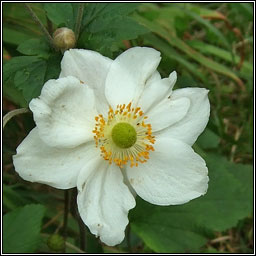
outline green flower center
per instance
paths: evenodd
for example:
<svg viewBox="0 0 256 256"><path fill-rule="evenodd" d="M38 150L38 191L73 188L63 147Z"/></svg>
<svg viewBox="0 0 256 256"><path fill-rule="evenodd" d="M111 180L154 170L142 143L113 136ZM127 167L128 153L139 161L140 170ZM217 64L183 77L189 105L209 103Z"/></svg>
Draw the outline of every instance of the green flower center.
<svg viewBox="0 0 256 256"><path fill-rule="evenodd" d="M137 136L136 131L133 126L128 123L122 122L120 122L113 127L112 132L112 139L116 145L117 146L121 148L128 148L132 147L135 143L137 139Z"/></svg>

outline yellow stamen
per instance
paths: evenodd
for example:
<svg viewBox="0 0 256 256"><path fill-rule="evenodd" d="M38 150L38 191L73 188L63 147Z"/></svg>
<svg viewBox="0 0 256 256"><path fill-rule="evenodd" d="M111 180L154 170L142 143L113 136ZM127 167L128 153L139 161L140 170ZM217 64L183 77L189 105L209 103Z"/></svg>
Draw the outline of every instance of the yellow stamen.
<svg viewBox="0 0 256 256"><path fill-rule="evenodd" d="M141 163L145 163L149 158L149 152L154 150L153 144L155 143L155 138L152 134L152 129L151 124L144 123L148 116L144 116L144 114L140 107L131 108L132 104L131 102L128 104L118 104L115 110L109 107L108 115L106 119L100 114L95 117L96 124L94 130L93 130L96 147L100 148L102 157L110 164L114 163L122 169L129 161L131 167L135 166L136 168ZM136 142L127 147L121 147L113 141L112 132L113 128L119 123L126 123L133 127L136 132Z"/></svg>

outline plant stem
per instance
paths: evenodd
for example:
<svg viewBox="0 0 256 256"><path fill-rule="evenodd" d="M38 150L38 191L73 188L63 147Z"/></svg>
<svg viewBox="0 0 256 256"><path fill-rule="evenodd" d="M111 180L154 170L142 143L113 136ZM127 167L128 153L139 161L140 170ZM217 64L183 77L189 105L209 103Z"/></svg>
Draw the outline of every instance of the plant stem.
<svg viewBox="0 0 256 256"><path fill-rule="evenodd" d="M80 249L84 251L86 251L86 232L85 225L82 220L79 214L77 206L77 190L75 187L72 191L71 202L71 207L70 211L74 217L77 221L79 227L80 235Z"/></svg>
<svg viewBox="0 0 256 256"><path fill-rule="evenodd" d="M80 3L78 11L78 13L76 21L75 32L76 39L77 41L79 36L82 20L84 8L84 3Z"/></svg>
<svg viewBox="0 0 256 256"><path fill-rule="evenodd" d="M68 242L65 242L66 246L70 248L71 249L72 249L77 252L80 253L87 253L84 251L79 249L79 248L72 244Z"/></svg>
<svg viewBox="0 0 256 256"><path fill-rule="evenodd" d="M80 249L84 251L86 250L86 234L85 225L81 219L79 215L78 218L79 218L78 221L80 233Z"/></svg>
<svg viewBox="0 0 256 256"><path fill-rule="evenodd" d="M66 241L67 231L68 217L70 206L70 199L69 190L65 190L64 194L65 200L64 216L63 221L63 236Z"/></svg>
<svg viewBox="0 0 256 256"><path fill-rule="evenodd" d="M25 8L27 9L34 21L38 24L42 31L45 35L49 42L52 48L56 49L54 45L53 39L52 37L47 30L43 24L32 9L29 4L24 3Z"/></svg>
<svg viewBox="0 0 256 256"><path fill-rule="evenodd" d="M129 252L132 253L131 241L130 237L131 235L130 230L131 232L130 228L130 224L128 224L126 231L126 240Z"/></svg>
<svg viewBox="0 0 256 256"><path fill-rule="evenodd" d="M9 112L3 117L3 128L4 130L5 126L10 119L15 116L21 114L29 112L29 109L25 108L19 108L21 109L16 109Z"/></svg>
<svg viewBox="0 0 256 256"><path fill-rule="evenodd" d="M47 30L51 36L53 33L53 25L51 21L50 21L48 17L47 18Z"/></svg>

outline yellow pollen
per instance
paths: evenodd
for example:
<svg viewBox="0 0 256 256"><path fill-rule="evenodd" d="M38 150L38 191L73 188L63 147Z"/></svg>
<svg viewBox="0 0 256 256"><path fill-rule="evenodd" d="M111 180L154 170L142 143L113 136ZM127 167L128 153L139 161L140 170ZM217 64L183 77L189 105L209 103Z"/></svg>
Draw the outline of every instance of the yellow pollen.
<svg viewBox="0 0 256 256"><path fill-rule="evenodd" d="M133 107L131 102L128 104L118 104L114 110L110 105L107 117L105 119L101 113L95 117L95 127L93 131L96 147L99 147L102 157L110 164L114 163L122 169L128 162L131 167L138 167L139 164L147 162L149 158L150 151L154 151L153 145L155 142L155 138L152 134L152 129L151 124L145 123L146 117L140 107ZM125 129L129 128L129 132Z"/></svg>

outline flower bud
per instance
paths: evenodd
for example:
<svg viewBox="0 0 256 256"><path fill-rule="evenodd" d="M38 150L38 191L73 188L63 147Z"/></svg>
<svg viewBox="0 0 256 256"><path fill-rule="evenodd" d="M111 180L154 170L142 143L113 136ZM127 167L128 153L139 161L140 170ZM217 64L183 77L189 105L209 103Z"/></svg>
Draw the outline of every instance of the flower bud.
<svg viewBox="0 0 256 256"><path fill-rule="evenodd" d="M60 28L59 28L54 32L53 36L54 44L58 49L64 50L67 50L74 47L76 42L75 34L74 33L71 29L64 27Z"/></svg>
<svg viewBox="0 0 256 256"><path fill-rule="evenodd" d="M48 238L47 243L48 247L52 250L58 252L64 251L65 247L65 242L63 237L57 234L54 234L52 235Z"/></svg>

